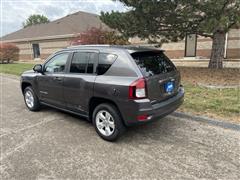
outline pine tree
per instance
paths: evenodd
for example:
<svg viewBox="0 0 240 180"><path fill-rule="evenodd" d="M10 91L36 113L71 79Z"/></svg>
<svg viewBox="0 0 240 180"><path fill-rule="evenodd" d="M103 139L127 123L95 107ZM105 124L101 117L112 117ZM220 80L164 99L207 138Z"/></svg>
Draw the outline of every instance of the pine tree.
<svg viewBox="0 0 240 180"><path fill-rule="evenodd" d="M146 38L151 42L159 43L182 40L187 34L195 33L202 36L212 38L213 42L211 56L209 64L210 68L223 68L223 63L226 35L230 28L239 26L240 22L240 0L118 0L131 9L129 11L121 13L122 12L101 13L101 20L110 27L116 29L126 37L132 37L137 36L141 38Z"/></svg>

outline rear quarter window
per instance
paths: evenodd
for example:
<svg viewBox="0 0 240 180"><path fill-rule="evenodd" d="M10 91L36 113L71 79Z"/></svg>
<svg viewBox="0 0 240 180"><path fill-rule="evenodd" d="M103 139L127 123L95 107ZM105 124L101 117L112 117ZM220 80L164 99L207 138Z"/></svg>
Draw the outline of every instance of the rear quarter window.
<svg viewBox="0 0 240 180"><path fill-rule="evenodd" d="M97 68L97 74L100 75L101 75L107 72L107 71L115 61L117 59L117 55L105 53L100 53L99 56L99 60Z"/></svg>
<svg viewBox="0 0 240 180"><path fill-rule="evenodd" d="M161 51L150 51L146 52L139 52L131 54L131 55L135 61L142 73L145 77L153 76L155 75L167 73L173 71L177 70L176 69L174 65L165 54Z"/></svg>

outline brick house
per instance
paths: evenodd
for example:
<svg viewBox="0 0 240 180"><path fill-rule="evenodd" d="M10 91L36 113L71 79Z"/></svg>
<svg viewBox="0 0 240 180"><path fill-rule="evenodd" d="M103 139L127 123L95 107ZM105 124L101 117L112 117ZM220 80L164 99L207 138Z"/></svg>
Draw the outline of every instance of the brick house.
<svg viewBox="0 0 240 180"><path fill-rule="evenodd" d="M16 44L20 49L20 60L44 59L54 52L70 45L71 40L79 33L83 32L92 27L101 27L105 30L112 30L103 23L102 23L98 15L84 12L79 12L68 15L64 17L46 24L34 25L20 30L7 35L1 38L1 41L6 42L11 42ZM194 34L186 36L185 40L174 43L169 43L163 44L162 49L164 49L170 58L175 59L209 59L211 51L212 45L212 41L210 38L198 37ZM225 58L230 59L240 59L240 29L231 29L229 33L227 34L225 48L226 46ZM129 40L132 44L141 45L148 43L137 38L130 38Z"/></svg>
<svg viewBox="0 0 240 180"><path fill-rule="evenodd" d="M98 15L93 14L79 11L75 13L45 24L36 25L24 28L20 30L4 36L1 39L1 41L15 43L19 47L20 51L20 60L31 60L44 59L53 53L57 51L70 45L71 40L79 34L93 27L100 28L100 27L105 30L112 30L103 23L102 23Z"/></svg>
<svg viewBox="0 0 240 180"><path fill-rule="evenodd" d="M196 34L192 34L187 36L184 40L178 42L174 42L168 43L163 44L161 48L165 50L169 57L173 59L209 59L211 54L212 43L212 39L199 36L196 36ZM232 29L227 33L226 37L225 52L225 58L228 59L240 59L240 29ZM147 42L141 40L137 38L132 38L130 43L137 44L144 44Z"/></svg>

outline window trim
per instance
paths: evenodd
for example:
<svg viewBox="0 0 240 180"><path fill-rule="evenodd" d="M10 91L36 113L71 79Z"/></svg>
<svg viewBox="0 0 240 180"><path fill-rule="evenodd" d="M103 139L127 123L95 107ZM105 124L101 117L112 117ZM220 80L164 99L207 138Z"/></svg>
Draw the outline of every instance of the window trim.
<svg viewBox="0 0 240 180"><path fill-rule="evenodd" d="M66 71L68 68L68 63L69 59L71 56L71 52L67 51L62 51L64 52L60 52L53 55L48 59L47 60L43 65L43 74L61 74L66 73ZM46 64L50 62L53 58L59 55L61 55L62 54L68 54L68 57L66 63L65 68L63 72L52 72L54 73L46 72L45 70Z"/></svg>

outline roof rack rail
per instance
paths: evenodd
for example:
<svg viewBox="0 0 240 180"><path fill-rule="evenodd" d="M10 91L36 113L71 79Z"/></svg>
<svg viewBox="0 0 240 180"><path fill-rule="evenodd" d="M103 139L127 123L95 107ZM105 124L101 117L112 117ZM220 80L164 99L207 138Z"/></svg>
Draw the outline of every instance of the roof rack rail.
<svg viewBox="0 0 240 180"><path fill-rule="evenodd" d="M72 48L77 47L75 48L79 47L90 46L94 47L95 46L107 47L111 47L113 45L105 44L92 44L86 45L88 44L84 45L75 45L67 47L68 48Z"/></svg>
<svg viewBox="0 0 240 180"><path fill-rule="evenodd" d="M158 48L158 49L160 48L156 47L156 44L150 44L134 45L118 45L102 44L88 44L90 45L85 44L83 45L75 45L67 47L67 49L70 48L68 49L73 48L88 47L108 47L123 48L149 48L147 49Z"/></svg>

